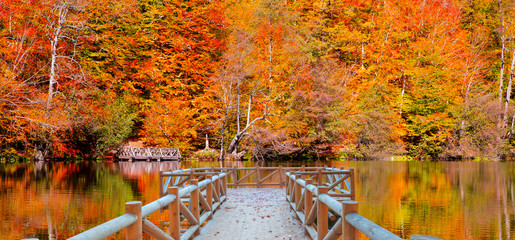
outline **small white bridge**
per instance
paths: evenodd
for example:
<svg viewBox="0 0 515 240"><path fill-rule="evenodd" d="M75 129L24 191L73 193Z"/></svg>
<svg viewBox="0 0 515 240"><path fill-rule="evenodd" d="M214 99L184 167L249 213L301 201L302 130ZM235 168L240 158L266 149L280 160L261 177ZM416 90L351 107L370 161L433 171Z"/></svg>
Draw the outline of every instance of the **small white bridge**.
<svg viewBox="0 0 515 240"><path fill-rule="evenodd" d="M137 160L155 160L159 161L164 160L180 161L181 155L179 149L175 148L146 147L121 147L115 156L116 157L121 160L126 160L130 161Z"/></svg>

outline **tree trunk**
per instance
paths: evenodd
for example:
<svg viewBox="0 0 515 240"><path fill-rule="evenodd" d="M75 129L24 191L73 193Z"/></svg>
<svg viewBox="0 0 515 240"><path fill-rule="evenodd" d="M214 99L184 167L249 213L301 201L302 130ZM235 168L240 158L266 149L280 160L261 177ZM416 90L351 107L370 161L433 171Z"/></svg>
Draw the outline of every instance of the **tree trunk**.
<svg viewBox="0 0 515 240"><path fill-rule="evenodd" d="M238 79L237 86L237 132L240 132L240 102L241 98L240 89L240 79Z"/></svg>
<svg viewBox="0 0 515 240"><path fill-rule="evenodd" d="M268 115L268 108L265 108L265 110L263 113L263 115L252 120L250 123L247 121L245 128L238 132L236 134L233 138L228 148L227 147L227 152L231 153L238 149L237 148L239 144L248 130L248 129L258 121L266 119ZM250 109L248 112L247 120L248 119L250 118ZM249 109L252 107L251 106L251 101L249 101Z"/></svg>
<svg viewBox="0 0 515 240"><path fill-rule="evenodd" d="M50 22L50 25L56 25L54 26L50 26L56 28L52 34L51 43L51 58L49 78L49 84L47 104L47 108L49 109L51 105L52 98L54 93L54 86L57 82L57 66L58 48L58 44L60 39L62 35L62 31L64 24L65 26L68 10L68 2L63 2L56 6L58 11L57 22Z"/></svg>
<svg viewBox="0 0 515 240"><path fill-rule="evenodd" d="M513 78L515 74L514 72L515 68L515 48L513 51L511 66L510 71L509 81L510 85L511 88L511 83L513 82ZM510 130L510 134L512 135L514 130L514 124L515 112L513 117Z"/></svg>
<svg viewBox="0 0 515 240"><path fill-rule="evenodd" d="M205 143L205 150L209 150L210 149L209 144L208 134L206 134Z"/></svg>
<svg viewBox="0 0 515 240"><path fill-rule="evenodd" d="M51 41L51 61L50 65L49 82L48 96L47 103L47 107L50 108L52 97L53 97L54 89L53 87L56 82L56 69L57 61L56 63L57 57L57 46L59 38L60 26L58 26L52 40Z"/></svg>
<svg viewBox="0 0 515 240"><path fill-rule="evenodd" d="M505 64L504 60L505 44L505 27L504 16L503 11L501 6L501 2L500 0L498 1L499 11L501 15L502 26L501 31L501 66L499 78L499 97L498 95L499 101L499 107L503 106L502 105L503 93L504 64ZM502 120L502 116L499 112L498 124L497 124L499 129L503 128L501 118Z"/></svg>
<svg viewBox="0 0 515 240"><path fill-rule="evenodd" d="M228 148L227 147L227 151L228 153L232 153L238 150L237 149L237 148L243 136L244 132L240 132L236 134L232 140Z"/></svg>
<svg viewBox="0 0 515 240"><path fill-rule="evenodd" d="M406 78L407 77L403 76L403 81L401 95L400 110L400 116L402 119L403 109L403 105L405 90L405 86Z"/></svg>
<svg viewBox="0 0 515 240"><path fill-rule="evenodd" d="M507 120L508 118L507 113L511 96L512 85L514 72L515 62L515 49L513 49L512 59L511 64L510 71L510 75L506 93L505 106L504 105L503 121L502 126L505 127L507 126Z"/></svg>
<svg viewBox="0 0 515 240"><path fill-rule="evenodd" d="M224 158L224 136L225 126L228 118L228 114L230 110L231 109L227 109L225 113L224 119L222 123L222 125L220 131L221 140L220 151L220 160L223 160Z"/></svg>

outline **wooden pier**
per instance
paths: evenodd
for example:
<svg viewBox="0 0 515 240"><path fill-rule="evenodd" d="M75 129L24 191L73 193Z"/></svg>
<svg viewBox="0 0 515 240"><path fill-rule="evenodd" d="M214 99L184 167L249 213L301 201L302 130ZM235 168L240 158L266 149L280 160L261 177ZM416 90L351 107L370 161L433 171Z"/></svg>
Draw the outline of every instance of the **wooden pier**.
<svg viewBox="0 0 515 240"><path fill-rule="evenodd" d="M130 161L137 160L156 160L158 161L165 160L180 161L181 155L179 149L175 148L146 147L123 147L118 150L115 157L121 160L126 160Z"/></svg>
<svg viewBox="0 0 515 240"><path fill-rule="evenodd" d="M285 194L284 189L278 188L257 188L233 189L229 188L227 194L227 199L222 206L221 210L216 212L213 216L214 221L209 221L201 230L200 235L194 238L194 240L206 240L233 239L244 240L267 239L310 240L304 231L302 226L298 221L294 212L290 211L290 207L287 201L285 201ZM222 231L229 226L234 231Z"/></svg>
<svg viewBox="0 0 515 240"><path fill-rule="evenodd" d="M126 214L77 235L69 239L103 239L125 229L127 240L141 240L143 231L155 239L177 240L234 239L307 239L328 240L335 239L357 240L361 233L374 240L397 240L401 238L358 214L358 204L355 200L354 169L347 170L323 167L290 167L218 168L213 167L160 172L159 177L160 191L158 200L143 206L141 202L126 202ZM169 220L163 230L144 218L151 214L160 214L167 214ZM420 235L413 235L410 239L438 239Z"/></svg>

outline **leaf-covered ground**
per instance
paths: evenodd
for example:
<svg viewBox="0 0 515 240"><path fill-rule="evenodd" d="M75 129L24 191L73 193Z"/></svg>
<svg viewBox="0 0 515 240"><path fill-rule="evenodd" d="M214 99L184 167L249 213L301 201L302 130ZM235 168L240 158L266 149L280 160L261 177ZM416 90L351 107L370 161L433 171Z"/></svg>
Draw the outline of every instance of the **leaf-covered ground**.
<svg viewBox="0 0 515 240"><path fill-rule="evenodd" d="M297 239L295 240L309 239L305 233L301 223L296 217L285 199L285 189L267 188L269 189L228 189L226 202L224 202L219 210L214 214L213 219L204 226L201 231L201 235L195 238L195 240L215 239L238 239L242 240L269 239Z"/></svg>

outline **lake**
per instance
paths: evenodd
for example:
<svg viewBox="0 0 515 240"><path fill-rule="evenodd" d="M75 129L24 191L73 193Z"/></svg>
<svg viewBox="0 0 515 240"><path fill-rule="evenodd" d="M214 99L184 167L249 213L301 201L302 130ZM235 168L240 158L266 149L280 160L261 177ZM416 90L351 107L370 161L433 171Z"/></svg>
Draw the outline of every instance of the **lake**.
<svg viewBox="0 0 515 240"><path fill-rule="evenodd" d="M375 161L346 161L344 162L272 162L260 163L260 166L321 166L326 165L335 167L354 168L356 172L356 190L360 214L405 239L414 234L430 235L446 239L511 239L515 234L515 162L397 162ZM29 163L0 165L0 239L38 238L43 239L65 239L123 214L125 202L139 200L145 204L158 199L158 171L171 169L218 166L231 167L255 166L255 162L183 162L123 162L101 163L90 162L78 163ZM164 220L163 214L152 214L150 221L157 222Z"/></svg>

